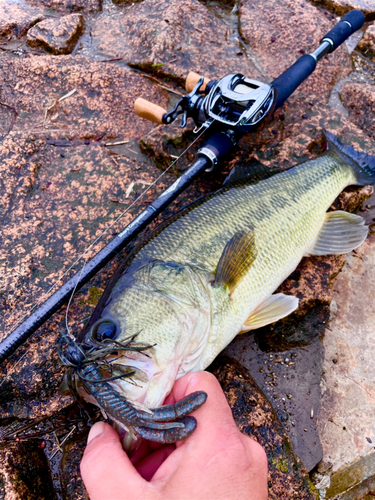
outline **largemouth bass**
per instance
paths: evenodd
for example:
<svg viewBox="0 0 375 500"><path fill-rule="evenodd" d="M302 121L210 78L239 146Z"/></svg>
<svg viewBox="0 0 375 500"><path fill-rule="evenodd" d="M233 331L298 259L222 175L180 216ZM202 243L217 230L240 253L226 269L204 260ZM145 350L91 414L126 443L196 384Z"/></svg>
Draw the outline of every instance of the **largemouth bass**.
<svg viewBox="0 0 375 500"><path fill-rule="evenodd" d="M326 213L333 201L347 185L375 183L375 159L340 143L336 137L327 132L328 150L321 156L253 185L242 183L221 190L200 205L189 208L175 218L145 244L137 249L106 290L94 313L85 335L85 343L94 348L107 338L121 342L134 336L134 342L150 346L146 352L126 351L113 356L115 363L134 370L131 379L116 379L109 383L129 400L149 409L161 405L171 389L176 379L189 372L205 369L238 333L261 327L288 315L298 307L297 297L272 293L296 268L304 255L342 254L357 248L366 238L368 230L362 217L341 211Z"/></svg>

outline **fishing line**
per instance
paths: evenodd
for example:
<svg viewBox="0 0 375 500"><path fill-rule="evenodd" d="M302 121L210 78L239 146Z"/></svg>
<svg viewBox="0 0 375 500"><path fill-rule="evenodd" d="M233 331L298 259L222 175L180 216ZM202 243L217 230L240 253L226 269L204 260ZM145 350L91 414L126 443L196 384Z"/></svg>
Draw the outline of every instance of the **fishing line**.
<svg viewBox="0 0 375 500"><path fill-rule="evenodd" d="M42 296L5 334L5 338L26 319L48 296L57 286L70 272L78 263L98 242L129 210L144 197L145 194L156 185L159 181L177 162L200 138L205 132L214 123L215 119L207 126L201 132L181 154L168 166L166 170L161 173L129 206L100 234L68 268ZM82 273L87 262L88 257L86 257L85 262L81 270ZM69 301L69 306L76 288L75 286Z"/></svg>

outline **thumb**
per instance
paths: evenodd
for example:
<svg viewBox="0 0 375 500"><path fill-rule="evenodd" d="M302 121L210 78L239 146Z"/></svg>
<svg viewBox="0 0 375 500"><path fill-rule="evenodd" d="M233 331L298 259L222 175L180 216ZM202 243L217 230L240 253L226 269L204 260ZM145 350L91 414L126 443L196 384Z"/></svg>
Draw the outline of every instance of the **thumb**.
<svg viewBox="0 0 375 500"><path fill-rule="evenodd" d="M116 431L109 425L103 422L98 422L91 429L88 438L88 443L80 465L82 477L90 498L90 500L114 500L126 498L130 498L136 492L144 489L146 483L136 470L123 450L121 444L120 439Z"/></svg>

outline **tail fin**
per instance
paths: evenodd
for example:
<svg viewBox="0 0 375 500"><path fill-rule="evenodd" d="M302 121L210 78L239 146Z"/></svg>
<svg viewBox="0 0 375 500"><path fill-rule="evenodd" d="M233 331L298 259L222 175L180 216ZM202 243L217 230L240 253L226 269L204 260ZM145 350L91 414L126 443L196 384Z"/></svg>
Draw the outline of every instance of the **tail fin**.
<svg viewBox="0 0 375 500"><path fill-rule="evenodd" d="M375 184L375 157L361 152L357 152L352 146L344 145L341 142L334 134L324 130L324 133L327 140L327 149L334 152L344 159L345 162L351 165L355 173L357 182L355 184L362 185Z"/></svg>

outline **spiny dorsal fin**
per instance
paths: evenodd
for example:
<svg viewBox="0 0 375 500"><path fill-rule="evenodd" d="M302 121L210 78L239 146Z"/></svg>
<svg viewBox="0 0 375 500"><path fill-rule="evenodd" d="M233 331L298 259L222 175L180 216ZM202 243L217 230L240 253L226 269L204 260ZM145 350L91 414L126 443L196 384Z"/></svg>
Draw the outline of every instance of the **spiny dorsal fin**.
<svg viewBox="0 0 375 500"><path fill-rule="evenodd" d="M327 255L344 254L353 250L362 244L366 238L368 233L368 227L364 225L365 220L361 217L344 211L335 211L326 213L326 217L317 239L312 249L306 255Z"/></svg>
<svg viewBox="0 0 375 500"><path fill-rule="evenodd" d="M256 258L257 253L254 234L252 229L247 232L239 230L227 244L224 249L219 261L216 272L216 276L213 285L214 287L223 286L227 286L231 294L243 278L247 273Z"/></svg>
<svg viewBox="0 0 375 500"><path fill-rule="evenodd" d="M257 308L246 321L242 327L241 332L257 329L275 322L291 313L298 308L299 299L294 296L289 296L282 293L272 295L261 304Z"/></svg>
<svg viewBox="0 0 375 500"><path fill-rule="evenodd" d="M238 164L233 167L224 181L223 186L227 187L236 186L234 185L244 184L248 185L255 184L272 176L283 171L280 169L271 169L260 162L256 160L252 159L247 165Z"/></svg>

